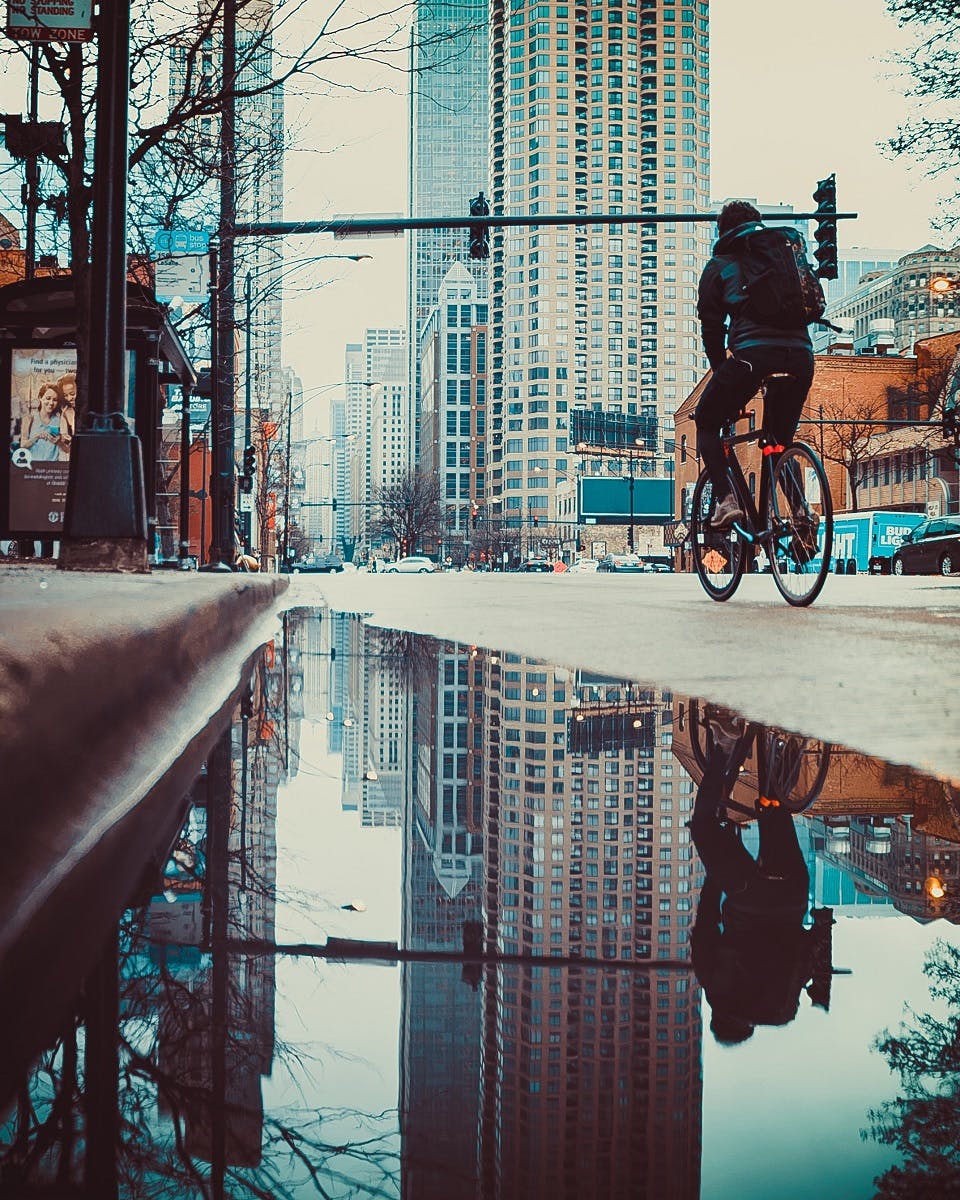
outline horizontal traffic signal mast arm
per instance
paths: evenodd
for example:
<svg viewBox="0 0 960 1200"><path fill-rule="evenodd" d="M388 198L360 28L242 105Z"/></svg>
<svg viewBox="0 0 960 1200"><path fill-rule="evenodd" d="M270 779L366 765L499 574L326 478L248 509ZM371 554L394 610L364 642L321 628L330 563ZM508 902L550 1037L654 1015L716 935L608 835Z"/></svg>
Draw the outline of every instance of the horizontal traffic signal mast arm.
<svg viewBox="0 0 960 1200"><path fill-rule="evenodd" d="M301 234L333 233L335 237L364 236L422 229L467 229L475 225L493 228L562 225L631 224L716 222L718 213L602 213L542 214L534 216L511 215L405 218L367 218L288 222L240 222L232 229L235 237L255 236L259 237ZM763 220L780 222L823 219L824 213L782 213L760 214ZM857 212L838 212L829 216L836 221L858 219Z"/></svg>

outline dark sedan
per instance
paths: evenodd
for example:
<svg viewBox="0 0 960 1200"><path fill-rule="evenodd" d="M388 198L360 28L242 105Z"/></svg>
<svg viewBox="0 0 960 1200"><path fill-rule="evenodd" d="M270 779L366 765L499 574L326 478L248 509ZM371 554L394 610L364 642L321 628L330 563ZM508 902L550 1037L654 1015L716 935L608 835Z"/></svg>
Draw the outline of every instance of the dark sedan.
<svg viewBox="0 0 960 1200"><path fill-rule="evenodd" d="M940 517L926 520L907 534L895 553L892 562L893 575L916 574L937 574L948 576L960 572L960 517Z"/></svg>
<svg viewBox="0 0 960 1200"><path fill-rule="evenodd" d="M290 573L296 574L303 573L325 573L342 572L344 568L343 560L336 554L322 555L314 559L295 562L291 563L288 569Z"/></svg>
<svg viewBox="0 0 960 1200"><path fill-rule="evenodd" d="M547 573L553 571L553 566L549 561L541 559L529 559L520 565L518 569L522 572L538 572Z"/></svg>

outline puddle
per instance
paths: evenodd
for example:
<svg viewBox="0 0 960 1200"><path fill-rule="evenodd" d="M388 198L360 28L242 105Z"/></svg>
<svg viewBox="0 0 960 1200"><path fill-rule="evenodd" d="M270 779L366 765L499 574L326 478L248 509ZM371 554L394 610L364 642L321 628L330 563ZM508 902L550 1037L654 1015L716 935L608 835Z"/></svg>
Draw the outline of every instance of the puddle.
<svg viewBox="0 0 960 1200"><path fill-rule="evenodd" d="M107 938L102 961L42 1041L28 1070L0 1081L0 1195L307 1197L741 1197L876 1196L886 1172L901 1171L900 1196L952 1181L957 1137L953 1071L933 1070L951 1050L960 994L960 788L847 749L760 726L696 698L416 635L368 629L353 615L294 609L259 657L247 690L189 795L188 816L163 868L145 866L144 884ZM31 1005L30 978L23 978L19 1003Z"/></svg>

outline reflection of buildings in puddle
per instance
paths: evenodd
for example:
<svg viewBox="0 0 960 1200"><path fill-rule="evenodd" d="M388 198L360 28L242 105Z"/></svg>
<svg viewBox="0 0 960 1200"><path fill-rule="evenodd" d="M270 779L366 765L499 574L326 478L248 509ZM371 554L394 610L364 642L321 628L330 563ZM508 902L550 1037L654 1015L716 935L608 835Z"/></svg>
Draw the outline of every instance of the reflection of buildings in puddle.
<svg viewBox="0 0 960 1200"><path fill-rule="evenodd" d="M818 903L866 905L888 903L921 921L941 916L956 920L952 905L933 899L923 882L931 875L942 881L946 891L960 894L960 818L960 790L953 784L845 747L829 746L824 770L817 774L815 789L809 786L818 762L823 763L823 742L805 738L810 757L801 766L795 794L806 792L812 799L802 819L809 819L813 894ZM693 698L679 697L674 702L675 730L673 752L697 783L703 773L702 735L705 711L719 708ZM733 786L728 815L739 822L754 819L763 763L757 762L762 740L758 737ZM726 709L730 721L738 716Z"/></svg>
<svg viewBox="0 0 960 1200"><path fill-rule="evenodd" d="M699 1128L699 993L689 969L680 969L699 883L685 822L693 786L672 764L670 695L618 680L568 671L515 655L435 642L431 678L417 687L416 774L405 841L406 879L404 945L459 950L474 925L488 951L527 958L527 964L446 973L411 964L404 967L404 1143L423 1178L462 1170L471 1142L462 1125L479 1117L481 1165L493 1170L503 1194L616 1194L616 1179L632 1179L635 1191L657 1190L659 1179L675 1196L694 1196ZM439 1061L434 1040L440 1022L447 1038L470 1034ZM550 955L598 959L598 969L548 965ZM571 1121L577 1129L576 1163L564 1156ZM672 968L658 975L633 966L659 959ZM455 1160L439 1147L462 1145Z"/></svg>

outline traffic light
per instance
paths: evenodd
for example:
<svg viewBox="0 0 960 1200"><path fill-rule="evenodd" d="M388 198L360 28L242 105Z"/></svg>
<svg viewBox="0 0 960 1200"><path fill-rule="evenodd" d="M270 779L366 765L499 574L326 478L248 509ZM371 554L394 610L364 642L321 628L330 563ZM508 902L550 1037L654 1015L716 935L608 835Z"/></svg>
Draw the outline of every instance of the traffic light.
<svg viewBox="0 0 960 1200"><path fill-rule="evenodd" d="M333 497L332 502L332 511L336 512L337 510L337 499Z"/></svg>
<svg viewBox="0 0 960 1200"><path fill-rule="evenodd" d="M960 440L960 394L955 390L947 395L943 402L942 415L942 426L944 439Z"/></svg>
<svg viewBox="0 0 960 1200"><path fill-rule="evenodd" d="M471 259L484 260L489 258L489 233L487 225L471 225L469 229L469 251ZM475 198L470 201L470 216L475 217L485 217L489 215L489 206L482 191Z"/></svg>
<svg viewBox="0 0 960 1200"><path fill-rule="evenodd" d="M239 479L239 489L241 493L248 494L252 493L253 489L254 477L256 473L256 451L254 446L248 445L243 449L242 470Z"/></svg>
<svg viewBox="0 0 960 1200"><path fill-rule="evenodd" d="M472 528L476 529L479 522L479 507L477 504L473 504L471 508L471 520Z"/></svg>
<svg viewBox="0 0 960 1200"><path fill-rule="evenodd" d="M830 279L838 279L838 258L836 214L837 210L835 173L818 182L813 198L817 205L817 227L815 234L817 245L815 255L818 265L815 273L819 278Z"/></svg>
<svg viewBox="0 0 960 1200"><path fill-rule="evenodd" d="M539 516L535 515L533 517L533 524L535 527L539 525Z"/></svg>

